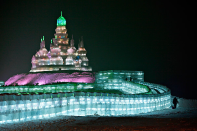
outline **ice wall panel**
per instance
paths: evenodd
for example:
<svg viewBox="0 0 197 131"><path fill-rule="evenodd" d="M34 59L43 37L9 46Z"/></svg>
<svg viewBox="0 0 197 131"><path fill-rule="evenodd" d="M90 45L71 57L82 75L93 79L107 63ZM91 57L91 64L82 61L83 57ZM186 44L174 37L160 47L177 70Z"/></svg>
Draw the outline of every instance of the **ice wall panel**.
<svg viewBox="0 0 197 131"><path fill-rule="evenodd" d="M96 94L99 96L90 96L90 93L86 93L82 96L78 96L74 93L65 94L70 97L57 97L59 96L51 93L52 98L42 99L36 99L36 97L32 100L17 100L16 102L10 101L9 102L5 101L0 101L0 123L11 122L27 120L40 119L57 116L58 115L69 115L78 116L93 115L97 114L103 116L129 115L142 113L146 113L151 111L164 109L170 107L171 103L170 93L168 91L167 93L155 95L123 95L118 97L114 97L104 93Z"/></svg>

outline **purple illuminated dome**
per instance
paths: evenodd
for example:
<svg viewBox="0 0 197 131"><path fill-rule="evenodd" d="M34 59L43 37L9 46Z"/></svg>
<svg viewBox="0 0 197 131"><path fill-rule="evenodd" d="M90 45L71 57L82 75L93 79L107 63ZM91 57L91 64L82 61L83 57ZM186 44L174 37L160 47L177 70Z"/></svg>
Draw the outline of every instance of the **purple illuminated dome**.
<svg viewBox="0 0 197 131"><path fill-rule="evenodd" d="M94 83L95 79L94 74L89 72L81 72L83 73L77 72L75 72L71 74L67 73L44 73L26 74L22 74L16 75L8 79L5 83L5 85L9 86L10 85L37 85L35 84L41 85L50 84L60 82L66 82L83 83Z"/></svg>

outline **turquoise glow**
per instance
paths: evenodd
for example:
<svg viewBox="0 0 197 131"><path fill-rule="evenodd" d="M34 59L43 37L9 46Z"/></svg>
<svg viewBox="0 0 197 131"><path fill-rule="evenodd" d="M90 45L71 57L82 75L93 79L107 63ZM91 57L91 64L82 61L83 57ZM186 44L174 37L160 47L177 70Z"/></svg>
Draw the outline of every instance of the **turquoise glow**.
<svg viewBox="0 0 197 131"><path fill-rule="evenodd" d="M57 20L57 26L65 26L66 25L66 21L64 17L62 16L62 12L61 10L61 15Z"/></svg>

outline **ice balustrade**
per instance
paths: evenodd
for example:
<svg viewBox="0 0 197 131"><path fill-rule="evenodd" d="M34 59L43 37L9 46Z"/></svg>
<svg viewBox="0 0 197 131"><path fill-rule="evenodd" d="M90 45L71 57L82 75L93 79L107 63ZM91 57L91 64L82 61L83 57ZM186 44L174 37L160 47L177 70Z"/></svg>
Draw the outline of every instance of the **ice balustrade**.
<svg viewBox="0 0 197 131"><path fill-rule="evenodd" d="M126 79L128 80L132 80L130 79L135 80L145 81L144 80L144 73L141 71L135 71L119 70L111 70L107 71L98 71L100 72L96 73L96 77L99 78L96 80L100 80L104 79L103 80L107 78L107 77L111 78L110 77L116 78L120 78L126 80Z"/></svg>
<svg viewBox="0 0 197 131"><path fill-rule="evenodd" d="M81 89L91 89L95 87L94 83L79 83L81 84L73 83L68 83L66 84L62 84L44 85L26 86L14 86L0 87L0 92L3 93L51 93L66 92L70 92L77 91ZM97 90L110 89L120 90L125 93L128 94L133 94L146 93L150 93L150 89L145 86L138 84L130 82L123 82L121 83L107 83L103 84L103 88L96 88Z"/></svg>
<svg viewBox="0 0 197 131"><path fill-rule="evenodd" d="M149 88L146 86L142 85L127 81L124 81L120 79L109 79L107 80L103 83L95 84L99 87L101 88L99 89L113 89L120 90L127 94L132 94L147 93L151 93Z"/></svg>
<svg viewBox="0 0 197 131"><path fill-rule="evenodd" d="M36 72L51 71L59 71L60 67L62 71L63 70L69 70L84 71L92 71L92 68L90 66L82 67L71 67L60 65L58 67L54 67L53 65L53 67L49 66L44 66L38 67L33 69L33 68L29 71L32 72Z"/></svg>
<svg viewBox="0 0 197 131"><path fill-rule="evenodd" d="M165 86L157 84L147 82L135 80L134 82L140 84L150 87L150 89L155 89L161 93L167 92L171 90L169 89Z"/></svg>
<svg viewBox="0 0 197 131"><path fill-rule="evenodd" d="M0 87L0 93L51 93L66 92L70 92L77 91L83 89L92 89L94 87L94 83L68 83L64 84L59 84L47 85L43 85L27 86L10 86Z"/></svg>
<svg viewBox="0 0 197 131"><path fill-rule="evenodd" d="M126 81L130 79L127 77L131 77L132 73L130 71L130 73L126 71L101 71L95 75L96 77L96 81L95 79L96 86L97 86L102 89L113 89L122 90L124 93L129 94L150 93L149 94L151 93L149 88L146 86L145 86L128 81ZM134 74L135 75L140 73L142 73L138 71L132 74Z"/></svg>

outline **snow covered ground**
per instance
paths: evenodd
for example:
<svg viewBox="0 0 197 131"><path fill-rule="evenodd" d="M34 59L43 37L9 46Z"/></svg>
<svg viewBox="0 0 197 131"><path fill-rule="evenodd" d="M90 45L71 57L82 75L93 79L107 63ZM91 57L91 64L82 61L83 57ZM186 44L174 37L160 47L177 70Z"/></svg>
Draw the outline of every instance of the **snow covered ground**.
<svg viewBox="0 0 197 131"><path fill-rule="evenodd" d="M63 130L121 130L119 129L126 130L130 130L128 129L137 130L197 130L197 100L190 100L188 99L178 98L179 103L177 109L168 109L157 111L152 112L144 114L133 115L129 116L110 117L90 116L83 117L69 116L60 116L48 119L28 121L29 122L23 122L3 124L0 125L0 131L15 130L31 130L29 131L38 130L42 130L46 131L53 130L58 130L56 131ZM173 96L172 99L174 98Z"/></svg>

